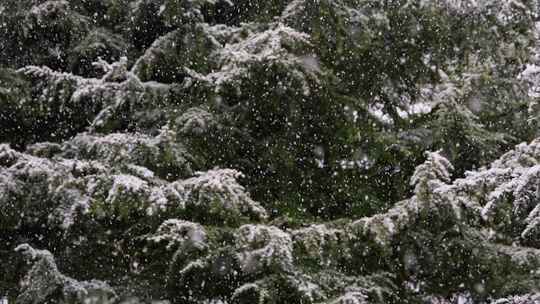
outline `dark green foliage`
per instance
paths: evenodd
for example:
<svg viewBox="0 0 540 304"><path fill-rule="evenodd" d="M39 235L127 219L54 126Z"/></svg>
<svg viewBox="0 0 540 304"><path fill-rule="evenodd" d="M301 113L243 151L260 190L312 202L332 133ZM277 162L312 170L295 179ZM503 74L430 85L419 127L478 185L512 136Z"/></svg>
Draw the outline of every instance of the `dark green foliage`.
<svg viewBox="0 0 540 304"><path fill-rule="evenodd" d="M156 40L151 47L146 50L144 55L135 64L134 71L142 81L157 81L163 83L181 83L187 75L185 69L191 69L199 72L206 73L210 71L212 57L210 55L216 48L216 42L213 37L209 36L202 25L196 26L185 25L180 28Z"/></svg>
<svg viewBox="0 0 540 304"><path fill-rule="evenodd" d="M100 59L110 62L118 61L121 57L126 55L127 51L127 46L122 37L102 28L99 28L90 32L73 50L70 55L69 61L70 65L69 70L75 74L87 77L99 77L104 72L92 64Z"/></svg>
<svg viewBox="0 0 540 304"><path fill-rule="evenodd" d="M453 301L463 295L478 303L537 290L539 257L538 140L512 148L537 136L538 35L536 1L306 0L72 0L5 0L0 2L0 246L0 291L19 303L82 303L81 293L106 286L92 279L107 281L120 296L113 303L135 296L144 301L169 300L173 303L415 303ZM13 250L19 246L29 265ZM18 283L26 276L28 285Z"/></svg>

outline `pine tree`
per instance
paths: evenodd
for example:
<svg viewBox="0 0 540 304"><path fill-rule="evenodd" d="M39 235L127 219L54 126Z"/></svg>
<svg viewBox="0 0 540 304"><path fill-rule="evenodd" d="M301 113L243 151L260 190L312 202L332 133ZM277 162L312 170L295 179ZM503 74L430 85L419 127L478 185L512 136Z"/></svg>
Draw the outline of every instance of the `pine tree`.
<svg viewBox="0 0 540 304"><path fill-rule="evenodd" d="M145 303L156 299L182 303L317 303L534 302L537 297L540 229L538 129L538 33L536 0L434 0L319 0L136 0L5 0L0 3L0 239L0 291L20 303L88 303L87 295L104 295L110 303L135 296Z"/></svg>

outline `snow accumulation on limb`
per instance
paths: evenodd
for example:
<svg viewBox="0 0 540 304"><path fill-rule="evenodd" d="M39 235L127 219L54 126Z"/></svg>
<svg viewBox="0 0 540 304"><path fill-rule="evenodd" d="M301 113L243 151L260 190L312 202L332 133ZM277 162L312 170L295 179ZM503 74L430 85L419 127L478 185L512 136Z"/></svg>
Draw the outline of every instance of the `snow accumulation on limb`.
<svg viewBox="0 0 540 304"><path fill-rule="evenodd" d="M194 216L203 221L212 221L216 223L231 221L238 222L243 217L259 220L266 218L266 212L260 204L251 199L237 180L242 174L237 171L228 169L199 172L198 176L170 183L155 176L154 172L144 166L149 164L157 166L163 157L159 154L167 152L167 162L170 168L181 168L185 165L181 148L176 154L162 150L157 139L143 136L113 135L105 137L79 136L62 146L54 158L42 158L15 151L2 144L0 154L0 177L11 182L1 184L7 190L0 195L0 204L6 208L5 220L22 208L29 210L20 217L9 218L9 222L18 219L16 225L37 221L44 216L44 212L49 211L46 217L50 224L57 224L66 229L85 217L104 219L111 217L125 219L133 213L150 216L162 216L170 214L187 217ZM27 200L15 200L24 196ZM172 162L177 162L177 166L171 166ZM36 147L31 151L39 151ZM19 205L23 203L32 205Z"/></svg>
<svg viewBox="0 0 540 304"><path fill-rule="evenodd" d="M211 214L229 213L235 215L242 215L247 216L255 220L261 220L267 218L267 212L261 205L250 198L244 187L239 184L237 180L244 176L241 172L231 169L214 169L204 172L197 172L196 176L173 184L177 191L182 194L187 204L206 210Z"/></svg>
<svg viewBox="0 0 540 304"><path fill-rule="evenodd" d="M167 243L166 247L169 249L177 247L188 251L193 248L199 250L207 249L207 234L203 226L196 223L174 219L170 219L162 223L155 234L149 237L148 240L158 243L163 242Z"/></svg>
<svg viewBox="0 0 540 304"><path fill-rule="evenodd" d="M249 273L254 273L267 271L284 272L286 273L292 271L293 264L292 245L292 241L290 235L275 227L258 225L246 225L239 228L235 242L239 252L239 260L242 261L241 267L244 272Z"/></svg>
<svg viewBox="0 0 540 304"><path fill-rule="evenodd" d="M21 244L15 250L23 255L25 259L31 266L23 281L22 289L16 301L23 304L30 303L40 303L46 301L76 301L78 302L94 300L108 301L114 299L116 295L112 288L105 282L94 280L81 282L63 275L58 269L53 256L48 250L38 250L33 248L27 244Z"/></svg>
<svg viewBox="0 0 540 304"><path fill-rule="evenodd" d="M455 211L456 219L464 214L471 215L467 222L476 223L486 223L488 228L494 229L503 234L520 229L518 235L514 232L507 236L518 242L525 241L525 236L533 230L538 220L538 185L539 181L538 166L540 159L539 141L535 140L529 144L520 144L512 151L505 154L488 168L483 168L477 171L467 172L466 177L457 179L450 184L442 185L427 192L433 195L428 201L422 201L415 198L401 202L386 213L357 221L354 225L359 225L368 231L372 231L381 242L396 233L405 229L425 211L431 208L449 207ZM447 160L437 162L429 157L427 162L418 167L416 173L411 180L412 183L420 181L420 173L425 172L422 176L425 181L440 180L449 181L448 171L444 168L451 166ZM438 163L442 165L432 171L427 170L429 163L433 166ZM503 224L500 220L511 221Z"/></svg>

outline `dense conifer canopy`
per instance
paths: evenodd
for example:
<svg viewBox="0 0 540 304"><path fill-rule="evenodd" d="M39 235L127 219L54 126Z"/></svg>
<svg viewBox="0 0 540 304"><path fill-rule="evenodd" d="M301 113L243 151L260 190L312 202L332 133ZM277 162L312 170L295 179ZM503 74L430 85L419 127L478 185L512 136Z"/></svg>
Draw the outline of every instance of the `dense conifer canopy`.
<svg viewBox="0 0 540 304"><path fill-rule="evenodd" d="M1 0L0 15L0 294L19 304L80 303L335 304L390 303L538 303L540 299L540 155L540 26L536 0L21 0Z"/></svg>

